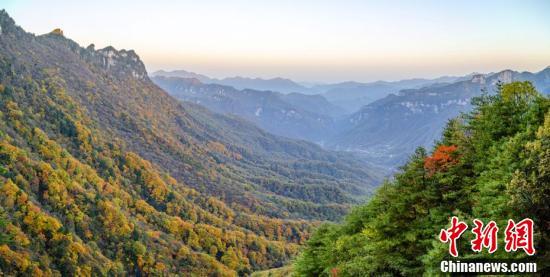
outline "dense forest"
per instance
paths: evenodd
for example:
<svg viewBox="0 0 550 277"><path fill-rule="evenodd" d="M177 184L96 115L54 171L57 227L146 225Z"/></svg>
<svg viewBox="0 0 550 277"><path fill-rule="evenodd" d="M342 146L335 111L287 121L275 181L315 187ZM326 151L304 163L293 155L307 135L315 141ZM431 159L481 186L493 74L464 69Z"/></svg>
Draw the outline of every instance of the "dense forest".
<svg viewBox="0 0 550 277"><path fill-rule="evenodd" d="M358 203L379 178L359 160L337 153L326 151L310 143L273 136L244 121L211 113L195 105L179 103L151 82L143 64L135 52L110 48L96 50L92 44L85 49L64 36L61 30L38 36L24 32L4 10L0 13L0 275L51 276L85 276L170 275L225 276L246 275L257 270L282 266L293 257L319 221L335 219L343 215L352 204Z"/></svg>
<svg viewBox="0 0 550 277"><path fill-rule="evenodd" d="M448 245L438 241L439 231L450 225L450 217L455 216L471 225L474 218L486 223L494 219L503 231L508 219L519 220L530 217L534 222L534 240L536 252L534 259L538 264L539 271L547 270L550 265L550 158L550 99L538 93L530 82L514 82L499 85L496 92L487 92L473 100L474 110L449 122L440 140L431 152L419 148L394 178L381 186L367 204L357 207L347 216L342 224L326 224L319 227L308 241L305 249L294 264L294 272L299 276L360 276L399 275L404 276L441 275L439 261L451 259ZM504 236L498 236L500 246L494 254L488 254L486 249L477 254L471 250L469 242L473 237L472 231L465 231L458 243L459 258L468 259L491 259L522 258L528 255L523 251L507 253L504 248Z"/></svg>

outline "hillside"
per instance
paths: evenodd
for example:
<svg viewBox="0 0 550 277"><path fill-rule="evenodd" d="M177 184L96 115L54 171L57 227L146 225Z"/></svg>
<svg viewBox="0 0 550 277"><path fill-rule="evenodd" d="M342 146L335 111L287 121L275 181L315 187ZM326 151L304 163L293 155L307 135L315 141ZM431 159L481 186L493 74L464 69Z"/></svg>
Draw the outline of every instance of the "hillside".
<svg viewBox="0 0 550 277"><path fill-rule="evenodd" d="M453 259L449 253L449 245L440 242L437 238L440 231L450 225L450 217L455 216L473 226L472 219L479 219L486 224L493 219L501 230L498 236L498 249L491 255L483 247L481 253L473 252L470 242L473 238L472 227L457 241L460 261L517 261L528 257L522 248L509 253L505 250L504 229L510 219L517 221L527 218L534 220L534 248L537 253L527 261L537 262L537 273L544 277L550 270L550 221L548 216L550 199L550 99L536 91L531 82L513 82L499 87L495 93L474 98L471 112L448 122L439 141L429 154L424 148L417 149L393 180L385 183L366 204L355 208L340 225L330 224L321 226L309 240L306 248L295 263L293 270L297 276L360 276L392 275L397 276L442 276L440 261Z"/></svg>
<svg viewBox="0 0 550 277"><path fill-rule="evenodd" d="M292 257L316 220L334 219L345 213L350 204L355 203L376 184L377 177L361 162L344 154L325 151L313 144L273 136L244 121L215 114L193 104L181 104L150 81L144 66L136 53L111 47L95 50L93 45L84 48L64 37L61 31L39 36L26 33L2 10L0 16L0 199L2 209L0 217L0 268L7 276L17 272L32 275L165 275L170 274L227 275L246 274L255 270L280 266Z"/></svg>

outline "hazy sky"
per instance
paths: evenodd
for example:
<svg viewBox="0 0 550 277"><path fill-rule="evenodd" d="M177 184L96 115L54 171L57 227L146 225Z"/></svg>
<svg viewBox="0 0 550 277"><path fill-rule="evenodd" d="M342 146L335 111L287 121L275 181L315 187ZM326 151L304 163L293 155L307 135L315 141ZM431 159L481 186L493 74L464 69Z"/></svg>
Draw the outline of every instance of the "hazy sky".
<svg viewBox="0 0 550 277"><path fill-rule="evenodd" d="M303 81L320 81L327 82L348 80L369 81L381 79L390 80L414 77L428 77L495 71L508 68L520 70L539 71L550 64L550 1L504 1L359 1L297 1L165 1L115 1L111 0L79 1L48 1L0 0L0 8L5 8L21 27L39 35L58 27L62 28L66 36L85 46L93 42L97 48L111 45L118 49L134 49L144 61L149 71L160 69L184 69L218 77L232 76L269 77L281 76Z"/></svg>

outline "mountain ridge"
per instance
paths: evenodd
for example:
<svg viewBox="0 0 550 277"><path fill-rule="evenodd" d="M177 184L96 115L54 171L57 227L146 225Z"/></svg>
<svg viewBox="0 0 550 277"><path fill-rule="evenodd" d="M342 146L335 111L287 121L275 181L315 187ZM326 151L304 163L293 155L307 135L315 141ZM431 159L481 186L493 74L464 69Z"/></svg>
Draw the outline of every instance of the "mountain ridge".
<svg viewBox="0 0 550 277"><path fill-rule="evenodd" d="M469 74L465 76L442 76L434 79L420 78L407 79L396 81L382 81L366 82L348 81L329 84L320 84L309 86L303 86L296 82L286 78L277 77L269 79L242 77L230 77L221 79L211 78L205 75L183 70L168 71L160 70L151 74L152 77L164 76L169 77L196 78L206 84L219 84L233 87L240 90L245 89L250 89L264 91L280 92L284 94L294 93L298 93L306 95L321 95L336 106L344 108L345 112L351 113L357 111L360 107L385 96L391 93L397 93L399 90L407 88L414 88L437 83L452 82L466 78L474 74Z"/></svg>
<svg viewBox="0 0 550 277"><path fill-rule="evenodd" d="M192 78L196 78L206 84L218 84L233 87L240 90L246 89L250 89L262 91L271 91L285 93L289 93L296 92L303 93L308 91L308 89L298 83L286 78L277 77L266 79L258 77L254 78L237 76L221 78L222 79L208 77L208 76L184 70L178 70L170 71L158 70L151 74L152 77L163 76L169 77Z"/></svg>

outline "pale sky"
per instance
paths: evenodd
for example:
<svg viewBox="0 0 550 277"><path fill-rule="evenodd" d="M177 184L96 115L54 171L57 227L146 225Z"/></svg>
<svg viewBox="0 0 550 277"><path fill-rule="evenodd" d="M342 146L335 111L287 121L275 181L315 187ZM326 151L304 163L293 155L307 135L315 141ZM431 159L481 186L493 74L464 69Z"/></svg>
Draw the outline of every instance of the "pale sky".
<svg viewBox="0 0 550 277"><path fill-rule="evenodd" d="M134 49L142 59L150 72L159 69L183 69L217 77L240 76L269 78L281 76L300 81L330 82L352 80L360 81L389 80L417 77L434 77L444 75L462 75L474 72L488 72L508 69L538 71L550 65L550 1L519 0L449 1L327 1L321 0L313 1L215 1L211 0L191 1L117 1L109 0L81 1L48 1L0 0L0 8L6 9L19 25L29 32L43 34L60 27L65 35L85 47L91 43L96 44L96 49L111 45L118 49Z"/></svg>

